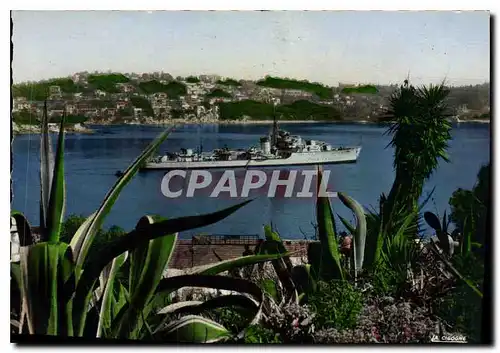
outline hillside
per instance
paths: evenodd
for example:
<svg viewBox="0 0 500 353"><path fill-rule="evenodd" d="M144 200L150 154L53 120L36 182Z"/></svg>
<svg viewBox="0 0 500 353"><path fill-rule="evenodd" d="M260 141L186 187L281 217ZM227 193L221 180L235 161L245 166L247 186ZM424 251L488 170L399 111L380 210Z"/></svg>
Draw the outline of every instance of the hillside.
<svg viewBox="0 0 500 353"><path fill-rule="evenodd" d="M169 98L178 98L179 96L183 96L187 94L186 84L185 86L183 83L174 81L167 84L163 84L155 80L144 82L139 83L138 88L145 94L150 94L162 92L167 93Z"/></svg>
<svg viewBox="0 0 500 353"><path fill-rule="evenodd" d="M39 101L43 101L48 97L49 87L52 86L60 86L61 92L69 94L83 91L83 87L80 86L74 83L72 79L68 78L55 78L50 80L33 83L25 83L14 85L12 87L12 93L13 97L24 97L30 100Z"/></svg>
<svg viewBox="0 0 500 353"><path fill-rule="evenodd" d="M221 89L214 89L205 96L208 98L231 98L232 96L232 95L225 91Z"/></svg>
<svg viewBox="0 0 500 353"><path fill-rule="evenodd" d="M276 112L280 120L314 120L337 121L342 120L341 112L332 107L313 103L305 100L301 100L287 105L281 105L276 108ZM219 103L220 115L220 120L237 120L241 119L245 116L251 117L256 120L268 120L273 119L274 109L272 104L249 100L245 100L239 102Z"/></svg>
<svg viewBox="0 0 500 353"><path fill-rule="evenodd" d="M242 85L237 81L233 79L228 79L230 78L223 80L218 80L216 83L221 85L230 86L238 87Z"/></svg>
<svg viewBox="0 0 500 353"><path fill-rule="evenodd" d="M120 92L116 85L120 83L127 83L131 80L125 76L121 74L106 74L100 75L88 75L88 83L95 89L101 90L110 93L116 93Z"/></svg>
<svg viewBox="0 0 500 353"><path fill-rule="evenodd" d="M285 79L274 77L268 76L263 80L259 80L256 84L260 86L265 87L280 89L289 89L306 91L316 95L320 98L327 99L332 97L332 89L326 86L322 85L318 83L311 83L305 80L301 81L290 79Z"/></svg>
<svg viewBox="0 0 500 353"><path fill-rule="evenodd" d="M171 75L163 73L145 74L121 74L91 73L84 72L65 78L56 78L43 81L17 84L12 86L12 94L14 98L13 112L29 112L40 116L44 100L54 101L53 105L48 108L55 115L61 114L64 104L67 104L71 113L80 116L85 116L94 120L115 118L136 119L146 116L164 119L183 117L195 119L206 116L210 119L217 119L217 111L212 109L215 102L218 106L221 120L235 120L240 119L263 120L272 119L274 108L269 103L269 98L275 98L274 102L278 102L276 110L282 119L293 120L357 121L359 120L374 121L385 114L390 103L389 97L400 85L366 85L330 87L324 84L292 79L267 76L259 81L248 81L226 78L209 77L204 75L173 79ZM461 120L480 119L488 119L490 108L490 84L483 85L451 87L447 101L452 115L457 115ZM29 122L29 118L18 115L16 120ZM167 93L166 97L154 93ZM133 107L143 109L134 111ZM201 105L205 109L198 109Z"/></svg>

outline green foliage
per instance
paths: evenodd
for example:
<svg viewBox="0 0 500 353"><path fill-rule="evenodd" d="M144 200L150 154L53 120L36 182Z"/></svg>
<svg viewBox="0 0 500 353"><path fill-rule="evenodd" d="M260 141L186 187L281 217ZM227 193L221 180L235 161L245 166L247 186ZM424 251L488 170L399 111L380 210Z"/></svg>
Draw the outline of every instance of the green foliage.
<svg viewBox="0 0 500 353"><path fill-rule="evenodd" d="M271 279L263 279L259 281L259 285L266 294L267 294L277 302L279 301L279 292L277 287L277 283Z"/></svg>
<svg viewBox="0 0 500 353"><path fill-rule="evenodd" d="M154 112L152 108L151 103L146 98L140 97L131 97L130 100L133 107L140 108L143 110L144 115L149 116L154 116Z"/></svg>
<svg viewBox="0 0 500 353"><path fill-rule="evenodd" d="M99 229L96 237L89 254L89 259L93 256L97 256L99 249L105 246L110 243L114 239L127 233L124 229L116 225L112 225L108 230L103 229ZM87 218L82 215L70 214L65 220L62 224L61 228L60 237L61 242L69 244L71 240L74 235L83 224Z"/></svg>
<svg viewBox="0 0 500 353"><path fill-rule="evenodd" d="M186 82L191 83L199 83L200 81L198 77L192 76L190 76L186 78Z"/></svg>
<svg viewBox="0 0 500 353"><path fill-rule="evenodd" d="M88 117L81 115L67 115L65 118L65 125L72 125L80 123L85 123L88 119ZM62 118L61 116L56 116L51 118L51 123L60 123Z"/></svg>
<svg viewBox="0 0 500 353"><path fill-rule="evenodd" d="M265 87L268 87L280 89L290 89L301 90L312 93L323 99L327 99L332 97L333 93L332 89L324 86L318 83L311 83L306 80L302 81L295 80L291 79L285 79L274 77L268 76L263 80L257 81L257 85Z"/></svg>
<svg viewBox="0 0 500 353"><path fill-rule="evenodd" d="M447 324L451 325L454 330L458 332L462 332L467 336L469 341L473 343L479 343L481 339L482 315L485 315L482 311L482 298L472 292L467 284L463 282L458 282L454 289L443 298L436 301L437 313ZM484 276L484 264L482 259L472 253L465 255L457 255L452 258L453 265L462 273L472 281L479 284L479 288L482 288Z"/></svg>
<svg viewBox="0 0 500 353"><path fill-rule="evenodd" d="M284 288L285 293L283 299L288 302L291 301L296 302L298 299L296 290L291 276L292 268L292 263L288 256L283 257L272 261L273 266L280 281ZM266 241L260 244L256 252L258 254L286 254L286 249L278 233L272 230L271 226L265 224L264 230Z"/></svg>
<svg viewBox="0 0 500 353"><path fill-rule="evenodd" d="M201 315L206 316L212 320L219 323L226 328L231 331L235 335L244 330L249 323L249 319L248 315L245 315L229 307L224 307L205 311Z"/></svg>
<svg viewBox="0 0 500 353"><path fill-rule="evenodd" d="M380 201L380 213L370 212L367 216L367 236L365 250L365 266L368 271L365 275L365 279L370 279L374 288L374 292L378 294L387 294L396 295L405 288L405 284L408 280L409 272L415 266L420 252L416 240L417 229L420 218L419 213L426 203L425 201L415 210L411 213L406 215L402 212L396 212L399 218L395 221L389 218L393 226L391 227L382 223L383 212L384 212L385 197L383 194Z"/></svg>
<svg viewBox="0 0 500 353"><path fill-rule="evenodd" d="M490 194L490 181L491 163L482 167L478 173L476 185L470 190L465 190L460 188L454 191L449 201L452 211L450 215L451 220L462 233L462 236L466 236L471 235L471 241L483 244L485 239L487 223L486 217L489 206Z"/></svg>
<svg viewBox="0 0 500 353"><path fill-rule="evenodd" d="M79 215L72 214L67 217L67 218L63 223L61 228L60 239L61 242L68 243L70 242L72 237L85 221L86 217Z"/></svg>
<svg viewBox="0 0 500 353"><path fill-rule="evenodd" d="M413 222L413 217L409 216L405 225L401 227L399 231L393 236L384 236L385 241L380 256L380 260L375 268L378 284L390 290L391 294L399 293L404 288L409 278L409 271L416 266L419 254L419 250L418 246L415 242L413 237L407 235L406 228L409 224Z"/></svg>
<svg viewBox="0 0 500 353"><path fill-rule="evenodd" d="M316 120L335 121L342 120L341 113L333 107L318 104L304 100L300 100L287 105L281 105L276 108L276 113L280 115L280 120ZM249 116L257 120L265 120L272 119L275 112L272 104L260 102L252 100L244 100L236 102L229 102L219 103L221 120L236 120L245 116Z"/></svg>
<svg viewBox="0 0 500 353"><path fill-rule="evenodd" d="M52 79L47 82L47 86L60 86L62 92L65 93L75 93L82 92L82 88L77 84L75 84L73 80L69 78L55 78L57 79Z"/></svg>
<svg viewBox="0 0 500 353"><path fill-rule="evenodd" d="M133 116L134 114L133 107L131 106L117 110L117 116L121 118Z"/></svg>
<svg viewBox="0 0 500 353"><path fill-rule="evenodd" d="M13 97L24 97L30 100L38 101L42 101L48 98L49 90L49 86L60 86L62 93L66 93L68 94L73 93L82 92L83 88L79 85L75 84L73 80L69 78L55 78L50 80L33 83L25 83L17 84L12 86L12 91Z"/></svg>
<svg viewBox="0 0 500 353"><path fill-rule="evenodd" d="M12 93L13 97L24 97L28 99L28 100L41 101L48 98L48 86L44 84L38 83L23 83L25 84L12 85Z"/></svg>
<svg viewBox="0 0 500 353"><path fill-rule="evenodd" d="M378 91L376 87L372 85L362 85L364 86L352 87L344 87L341 92L345 94L354 94L358 93L359 94L374 94L378 93Z"/></svg>
<svg viewBox="0 0 500 353"><path fill-rule="evenodd" d="M237 87L242 85L237 81L233 79L228 78L224 80L219 80L215 83L222 85L230 86L234 86Z"/></svg>
<svg viewBox="0 0 500 353"><path fill-rule="evenodd" d="M221 89L215 89L206 95L207 98L219 97L224 98L231 98L232 96L232 95L225 91Z"/></svg>
<svg viewBox="0 0 500 353"><path fill-rule="evenodd" d="M220 116L221 120L234 120L239 119L246 115L258 120L265 120L270 118L273 114L274 110L272 104L262 103L257 101L251 100L242 100L244 101L235 102L219 103L220 112Z"/></svg>
<svg viewBox="0 0 500 353"><path fill-rule="evenodd" d="M328 282L319 282L317 291L310 296L307 303L316 314L314 319L315 327L319 329L332 327L338 329L350 329L356 326L359 314L363 307L363 296L361 292L346 281L332 281Z"/></svg>
<svg viewBox="0 0 500 353"><path fill-rule="evenodd" d="M317 104L306 100L299 100L287 105L282 105L277 107L277 112L283 116L283 118L290 120L315 120L334 121L338 121L342 120L342 116L339 110L334 107L326 105Z"/></svg>
<svg viewBox="0 0 500 353"><path fill-rule="evenodd" d="M27 125L38 125L40 124L40 120L37 115L36 113L32 113L27 111L20 111L18 112L12 113L12 121L16 123L16 124Z"/></svg>
<svg viewBox="0 0 500 353"><path fill-rule="evenodd" d="M131 80L129 78L121 74L101 74L97 75L88 75L88 82L94 89L98 89L108 93L119 93L120 91L116 86L117 84L122 83L127 83Z"/></svg>
<svg viewBox="0 0 500 353"><path fill-rule="evenodd" d="M174 99L178 98L187 94L187 89L184 83L173 81L167 84L163 84L155 80L144 82L140 82L139 87L144 94L150 94L162 92L167 93L168 99Z"/></svg>
<svg viewBox="0 0 500 353"><path fill-rule="evenodd" d="M243 341L243 343L256 344L276 344L283 343L281 338L279 334L268 328L264 327L260 325L252 325L247 328Z"/></svg>

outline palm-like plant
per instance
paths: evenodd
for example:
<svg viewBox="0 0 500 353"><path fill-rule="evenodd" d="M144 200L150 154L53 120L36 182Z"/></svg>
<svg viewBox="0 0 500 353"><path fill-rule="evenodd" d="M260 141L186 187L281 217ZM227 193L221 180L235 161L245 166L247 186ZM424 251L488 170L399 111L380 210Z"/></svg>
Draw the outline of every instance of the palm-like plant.
<svg viewBox="0 0 500 353"><path fill-rule="evenodd" d="M418 202L425 182L437 167L440 159L449 161L446 152L450 135L451 125L446 118L448 114L445 100L449 93L449 89L443 84L417 88L406 82L391 96L389 115L393 123L386 133L392 135L392 139L389 145L394 148L394 166L396 174L393 185L384 206L384 223L386 224L395 211L403 207L407 215L418 207ZM392 217L396 219L401 217Z"/></svg>

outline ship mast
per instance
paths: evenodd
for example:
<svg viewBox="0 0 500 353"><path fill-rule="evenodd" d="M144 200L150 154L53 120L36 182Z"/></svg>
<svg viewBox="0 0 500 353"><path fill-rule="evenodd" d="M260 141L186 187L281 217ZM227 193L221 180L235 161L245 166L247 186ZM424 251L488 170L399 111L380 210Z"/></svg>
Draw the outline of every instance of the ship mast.
<svg viewBox="0 0 500 353"><path fill-rule="evenodd" d="M276 143L277 128L276 113L276 105L274 101L273 103L273 123L272 140L272 145L274 146Z"/></svg>
<svg viewBox="0 0 500 353"><path fill-rule="evenodd" d="M272 146L275 146L276 142L276 137L278 132L278 128L276 116L276 107L277 103L275 99L273 98L272 97L273 107L273 121L272 140Z"/></svg>

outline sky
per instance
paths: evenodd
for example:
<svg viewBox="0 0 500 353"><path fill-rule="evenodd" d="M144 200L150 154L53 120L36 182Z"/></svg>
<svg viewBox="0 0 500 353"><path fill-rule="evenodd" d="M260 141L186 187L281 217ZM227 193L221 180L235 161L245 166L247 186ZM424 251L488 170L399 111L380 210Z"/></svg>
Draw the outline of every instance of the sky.
<svg viewBox="0 0 500 353"><path fill-rule="evenodd" d="M350 12L320 11L82 11L13 11L13 59L12 66L14 83L67 76L80 71L146 72L163 71L178 76L213 74L240 79L258 79L267 75L307 80L337 86L339 82L355 84L360 83L385 84L399 83L409 76L413 84L439 83L444 79L450 85L464 85L490 82L490 14L486 12L467 12L433 11L411 12L354 11Z"/></svg>

